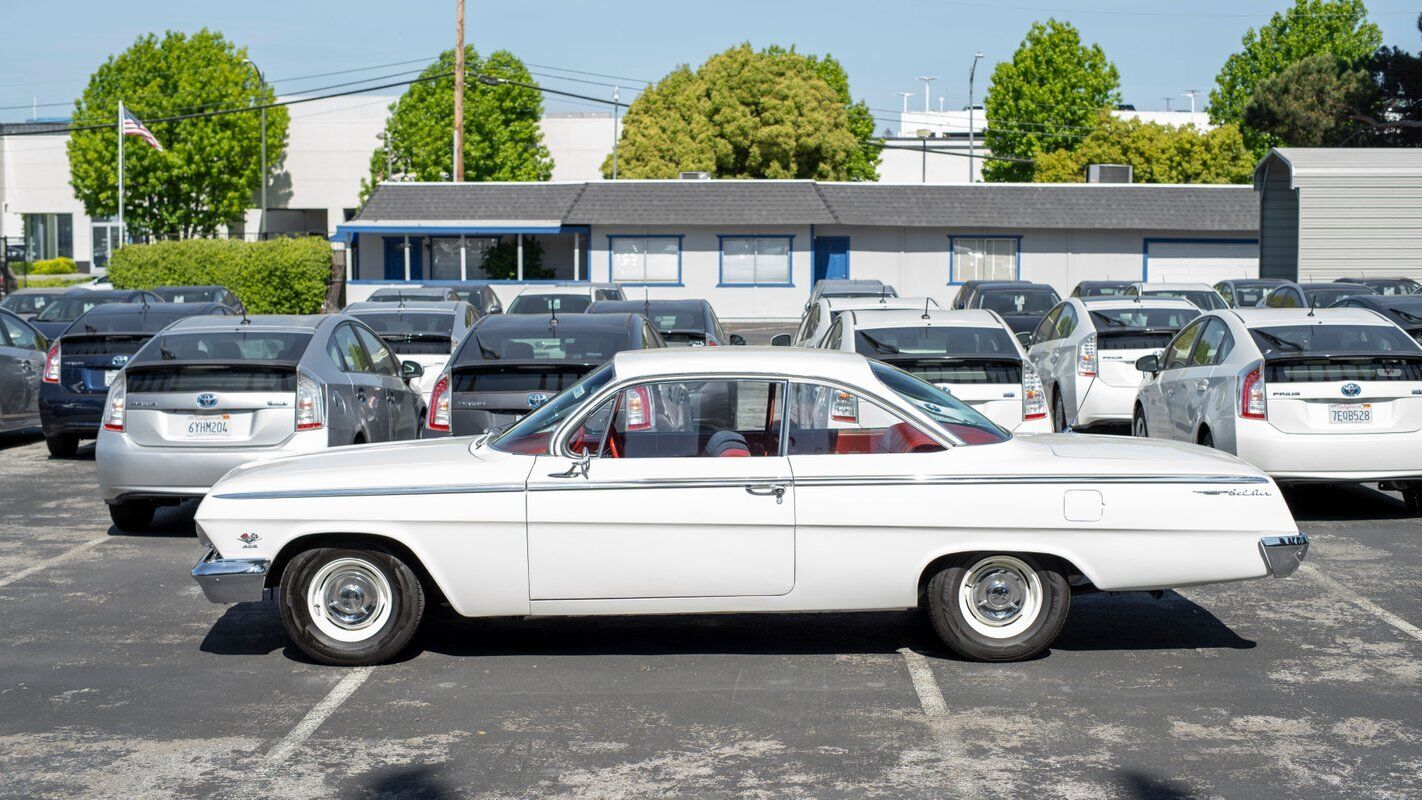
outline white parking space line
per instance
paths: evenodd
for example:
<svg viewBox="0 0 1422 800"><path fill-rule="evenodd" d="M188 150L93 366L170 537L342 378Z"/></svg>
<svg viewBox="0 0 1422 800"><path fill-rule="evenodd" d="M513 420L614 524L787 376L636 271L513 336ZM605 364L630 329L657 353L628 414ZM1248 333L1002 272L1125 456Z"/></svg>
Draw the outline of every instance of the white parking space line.
<svg viewBox="0 0 1422 800"><path fill-rule="evenodd" d="M986 796L971 774L973 765L961 743L952 730L947 704L927 659L922 655L908 648L901 648L897 651L902 655L940 754L952 772L955 791L950 796L973 797Z"/></svg>
<svg viewBox="0 0 1422 800"><path fill-rule="evenodd" d="M1348 589L1334 580L1322 574L1314 564L1303 564L1298 567L1298 572L1324 589L1328 594L1336 599L1353 604L1384 621L1415 639L1422 641L1422 629L1402 618L1388 611L1372 601Z"/></svg>
<svg viewBox="0 0 1422 800"><path fill-rule="evenodd" d="M283 761L312 735L339 707L344 702L367 680L373 670L369 667L353 668L345 677L343 677L325 698L308 712L302 720L288 733L286 737L269 751L267 755L268 761L274 764Z"/></svg>
<svg viewBox="0 0 1422 800"><path fill-rule="evenodd" d="M63 562L98 545L110 540L109 535L104 535L78 545L60 554L32 565L24 569L0 579L0 588L25 578L49 567Z"/></svg>

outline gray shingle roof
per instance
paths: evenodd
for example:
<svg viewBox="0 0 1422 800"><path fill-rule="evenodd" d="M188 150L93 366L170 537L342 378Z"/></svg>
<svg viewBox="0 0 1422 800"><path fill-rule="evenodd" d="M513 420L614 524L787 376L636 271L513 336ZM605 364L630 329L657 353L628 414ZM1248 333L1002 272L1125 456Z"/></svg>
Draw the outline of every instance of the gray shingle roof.
<svg viewBox="0 0 1422 800"><path fill-rule="evenodd" d="M962 185L913 185L826 183L783 181L718 180L714 181L632 181L552 184L542 183L393 183L380 185L353 222L452 220L482 221L555 220L574 225L736 225L843 224L847 225L1013 229L1122 229L1242 232L1258 229L1258 197L1250 186L1189 186L1078 184L1054 185L984 184Z"/></svg>

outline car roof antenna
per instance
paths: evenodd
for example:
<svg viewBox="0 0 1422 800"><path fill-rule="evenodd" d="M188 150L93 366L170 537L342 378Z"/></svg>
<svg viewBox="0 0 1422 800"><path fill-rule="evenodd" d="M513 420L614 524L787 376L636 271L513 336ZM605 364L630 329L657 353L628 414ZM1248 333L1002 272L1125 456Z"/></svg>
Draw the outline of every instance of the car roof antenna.
<svg viewBox="0 0 1422 800"><path fill-rule="evenodd" d="M881 295L879 301L880 304L886 304L887 294L887 285L881 285Z"/></svg>
<svg viewBox="0 0 1422 800"><path fill-rule="evenodd" d="M550 313L550 329L556 329L558 322L556 313L557 307L554 301L550 301L549 305Z"/></svg>
<svg viewBox="0 0 1422 800"><path fill-rule="evenodd" d="M650 307L649 288L644 288L644 316L650 318Z"/></svg>

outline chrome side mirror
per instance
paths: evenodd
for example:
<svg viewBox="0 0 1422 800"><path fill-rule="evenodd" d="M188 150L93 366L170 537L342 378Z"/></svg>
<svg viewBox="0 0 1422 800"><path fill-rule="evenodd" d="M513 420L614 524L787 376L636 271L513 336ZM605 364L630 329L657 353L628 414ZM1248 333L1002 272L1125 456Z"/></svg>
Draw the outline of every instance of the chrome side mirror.
<svg viewBox="0 0 1422 800"><path fill-rule="evenodd" d="M592 456L591 452L585 451L577 460L573 462L565 472L549 474L549 477L560 478L572 478L581 477L587 480Z"/></svg>

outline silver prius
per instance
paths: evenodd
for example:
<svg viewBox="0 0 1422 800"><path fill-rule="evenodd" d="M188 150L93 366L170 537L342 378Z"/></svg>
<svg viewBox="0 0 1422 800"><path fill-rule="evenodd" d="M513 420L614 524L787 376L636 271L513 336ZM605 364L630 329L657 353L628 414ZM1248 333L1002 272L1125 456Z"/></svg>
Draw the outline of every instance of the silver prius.
<svg viewBox="0 0 1422 800"><path fill-rule="evenodd" d="M125 531L146 528L157 506L204 495L210 486L229 471L247 462L345 445L417 438L421 395L406 382L422 373L418 364L397 362L390 347L365 324L348 316L257 316L249 317L189 317L162 330L131 358L108 392L95 451L100 488L116 526Z"/></svg>

